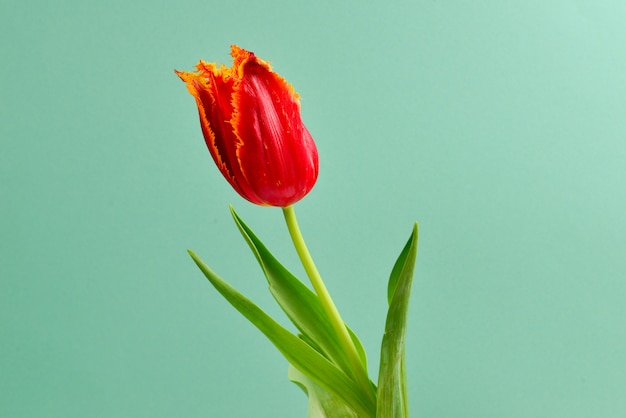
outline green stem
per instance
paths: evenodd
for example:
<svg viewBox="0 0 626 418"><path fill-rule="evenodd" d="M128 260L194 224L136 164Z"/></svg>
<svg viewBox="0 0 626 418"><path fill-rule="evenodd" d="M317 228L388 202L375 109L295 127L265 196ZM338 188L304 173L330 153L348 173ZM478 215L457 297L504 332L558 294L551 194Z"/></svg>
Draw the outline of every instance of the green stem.
<svg viewBox="0 0 626 418"><path fill-rule="evenodd" d="M320 301L322 306L328 317L350 362L354 377L368 395L373 398L372 390L369 379L361 361L355 345L323 281L308 250L298 225L293 205L282 208L288 229L296 250L303 266Z"/></svg>

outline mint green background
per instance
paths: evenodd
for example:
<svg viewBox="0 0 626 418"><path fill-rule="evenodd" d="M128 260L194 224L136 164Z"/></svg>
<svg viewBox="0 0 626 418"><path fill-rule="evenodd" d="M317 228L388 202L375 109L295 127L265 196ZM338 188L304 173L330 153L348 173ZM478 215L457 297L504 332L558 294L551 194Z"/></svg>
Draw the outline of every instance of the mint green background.
<svg viewBox="0 0 626 418"><path fill-rule="evenodd" d="M195 105L172 69L191 70L198 59L230 63L229 45L234 42L268 60L302 95L303 117L319 146L321 170L317 188L297 206L302 229L344 317L361 336L375 370L384 318L386 277L416 218L420 223L420 246L408 333L408 374L413 418L626 417L626 3L619 1L472 1L338 2L248 1L244 2L2 1L0 8L0 416L10 418L59 417L305 417L306 397L286 379L286 363L269 343L219 297L194 266L184 250L193 248L217 271L280 319L262 276L229 216L230 202L284 262L301 275L278 210L252 206L231 190L213 165L201 136Z"/></svg>

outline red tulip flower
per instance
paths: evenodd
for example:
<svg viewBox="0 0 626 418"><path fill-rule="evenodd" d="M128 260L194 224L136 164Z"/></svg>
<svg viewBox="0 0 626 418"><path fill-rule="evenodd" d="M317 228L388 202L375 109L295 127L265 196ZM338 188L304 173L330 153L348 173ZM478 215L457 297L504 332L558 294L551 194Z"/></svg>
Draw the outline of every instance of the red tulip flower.
<svg viewBox="0 0 626 418"><path fill-rule="evenodd" d="M282 207L290 206L304 197L314 187L318 174L318 154L314 141L301 119L299 97L290 84L271 69L270 65L250 52L236 46L231 46L231 55L234 60L232 68L199 61L196 72L175 71L187 85L188 90L196 98L202 131L209 150L217 166L226 179L241 196L255 204Z"/></svg>

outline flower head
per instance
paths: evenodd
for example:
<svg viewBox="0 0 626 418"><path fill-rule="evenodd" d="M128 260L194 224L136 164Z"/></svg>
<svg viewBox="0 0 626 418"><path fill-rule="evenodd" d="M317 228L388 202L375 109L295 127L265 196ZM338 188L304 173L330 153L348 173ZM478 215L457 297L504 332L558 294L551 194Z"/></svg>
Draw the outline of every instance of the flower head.
<svg viewBox="0 0 626 418"><path fill-rule="evenodd" d="M220 171L231 185L241 196L255 204L283 207L289 206L303 198L314 187L318 174L318 155L314 141L301 119L299 97L290 84L272 70L270 65L250 52L233 45L230 52L234 60L232 68L201 61L196 66L197 72L175 72L187 85L188 90L196 98L202 131L209 150Z"/></svg>

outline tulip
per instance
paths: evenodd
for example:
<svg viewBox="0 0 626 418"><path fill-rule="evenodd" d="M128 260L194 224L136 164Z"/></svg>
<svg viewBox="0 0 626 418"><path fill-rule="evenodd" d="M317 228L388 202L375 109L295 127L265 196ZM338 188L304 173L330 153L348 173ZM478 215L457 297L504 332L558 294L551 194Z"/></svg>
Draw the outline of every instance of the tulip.
<svg viewBox="0 0 626 418"><path fill-rule="evenodd" d="M233 45L230 50L233 61L232 68L201 61L196 66L197 72L176 71L196 100L203 134L209 150L219 170L235 190L243 197L253 203L266 206L287 207L302 199L313 187L318 175L318 155L316 146L309 132L301 120L299 96L288 82L271 69L270 65L251 52Z"/></svg>

